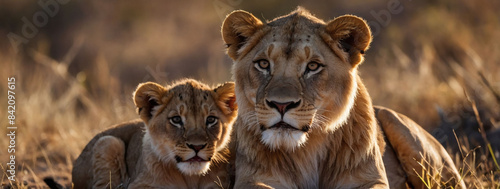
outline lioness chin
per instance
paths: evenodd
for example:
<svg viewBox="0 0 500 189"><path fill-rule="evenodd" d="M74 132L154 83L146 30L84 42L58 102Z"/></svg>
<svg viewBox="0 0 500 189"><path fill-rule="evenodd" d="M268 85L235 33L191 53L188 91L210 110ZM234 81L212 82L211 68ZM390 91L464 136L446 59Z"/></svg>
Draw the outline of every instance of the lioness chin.
<svg viewBox="0 0 500 189"><path fill-rule="evenodd" d="M357 73L364 54L372 40L371 32L366 22L361 18L350 15L341 16L327 22L318 19L300 7L291 13L264 23L248 12L242 11L234 11L226 17L222 26L222 37L227 46L227 54L234 62L232 71L236 86L236 94L239 114L235 125L236 175L235 188L400 188L410 184L417 188L425 187L416 173L422 173L422 167L417 164L423 159L436 168L447 167L441 171L437 171L449 185L464 186L452 161L442 146L419 126L407 118L388 109L378 108L376 114L369 95ZM431 180L432 184L441 181Z"/></svg>
<svg viewBox="0 0 500 189"><path fill-rule="evenodd" d="M72 174L75 188L115 188L119 186L126 188L225 188L230 187L230 176L228 164L229 152L227 147L233 123L237 115L234 91L234 83L226 83L215 88L211 88L194 80L184 80L166 87L150 82L140 84L134 94L134 101L142 121L136 121L119 125L103 132L94 137L87 145L75 162Z"/></svg>

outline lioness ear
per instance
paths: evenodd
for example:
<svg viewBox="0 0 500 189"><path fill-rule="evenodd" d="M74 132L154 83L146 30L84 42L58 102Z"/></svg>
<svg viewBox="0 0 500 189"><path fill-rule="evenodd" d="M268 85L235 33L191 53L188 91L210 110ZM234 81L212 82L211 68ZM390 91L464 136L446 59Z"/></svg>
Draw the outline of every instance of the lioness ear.
<svg viewBox="0 0 500 189"><path fill-rule="evenodd" d="M214 91L216 95L215 99L217 102L218 107L222 110L224 114L229 115L236 114L237 106L236 102L235 89L235 84L232 82L227 82L215 88Z"/></svg>
<svg viewBox="0 0 500 189"><path fill-rule="evenodd" d="M347 52L349 57L347 57L349 62L354 66L360 63L362 60L364 52L367 50L372 39L371 32L366 22L361 18L356 16L350 15L345 15L336 18L328 22L325 29L326 33L330 36L333 41L327 41L331 48L335 48L331 45L336 45L341 47L343 51Z"/></svg>
<svg viewBox="0 0 500 189"><path fill-rule="evenodd" d="M249 37L250 37L263 26L262 22L250 13L242 10L234 11L227 16L224 21L221 29L222 37L228 49L227 54L234 60L238 58L238 51L243 45Z"/></svg>
<svg viewBox="0 0 500 189"><path fill-rule="evenodd" d="M166 89L162 86L156 83L152 82L146 82L139 85L134 93L134 102L137 108L137 111L143 121L147 124L149 120L153 117L154 113L154 107L155 107L161 104L161 100L162 96L166 93Z"/></svg>

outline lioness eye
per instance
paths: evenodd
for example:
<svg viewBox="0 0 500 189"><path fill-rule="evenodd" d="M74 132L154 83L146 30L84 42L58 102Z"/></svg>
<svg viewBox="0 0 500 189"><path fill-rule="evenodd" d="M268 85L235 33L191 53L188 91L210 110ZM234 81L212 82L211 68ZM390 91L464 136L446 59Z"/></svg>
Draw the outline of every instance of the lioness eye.
<svg viewBox="0 0 500 189"><path fill-rule="evenodd" d="M270 65L269 61L268 61L264 59L261 59L254 62L258 65L258 66L260 69L267 70L269 69Z"/></svg>
<svg viewBox="0 0 500 189"><path fill-rule="evenodd" d="M175 125L173 126L181 127L183 125L182 118L179 116L175 116L170 118L169 119L171 124Z"/></svg>
<svg viewBox="0 0 500 189"><path fill-rule="evenodd" d="M323 69L321 68L325 66L315 61L311 61L306 65L306 69L304 73L305 78L308 78L315 74L319 73L319 72Z"/></svg>
<svg viewBox="0 0 500 189"><path fill-rule="evenodd" d="M307 64L307 69L310 71L315 71L321 66L316 62L311 62Z"/></svg>
<svg viewBox="0 0 500 189"><path fill-rule="evenodd" d="M216 124L218 120L218 118L214 116L208 116L206 120L206 124L208 127L212 126Z"/></svg>

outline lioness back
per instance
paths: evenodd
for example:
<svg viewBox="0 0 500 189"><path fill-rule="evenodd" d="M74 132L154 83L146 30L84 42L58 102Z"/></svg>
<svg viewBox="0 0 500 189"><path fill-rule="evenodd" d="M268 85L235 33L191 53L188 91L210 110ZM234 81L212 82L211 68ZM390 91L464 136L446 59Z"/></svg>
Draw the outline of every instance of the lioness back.
<svg viewBox="0 0 500 189"><path fill-rule="evenodd" d="M73 170L73 181L76 188L105 188L122 186L126 188L217 188L221 187L226 188L230 185L228 166L229 151L227 146L229 141L233 123L236 117L236 107L233 83L227 83L213 88L194 80L183 80L168 86L162 86L151 82L140 84L134 94L134 102L142 120L118 125L95 136L87 145L75 162Z"/></svg>

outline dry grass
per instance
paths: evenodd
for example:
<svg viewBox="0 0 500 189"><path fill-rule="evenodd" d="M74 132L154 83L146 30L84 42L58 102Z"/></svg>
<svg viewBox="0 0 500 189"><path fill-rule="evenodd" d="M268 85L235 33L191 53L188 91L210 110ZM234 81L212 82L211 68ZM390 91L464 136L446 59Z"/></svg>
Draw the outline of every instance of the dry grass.
<svg viewBox="0 0 500 189"><path fill-rule="evenodd" d="M130 1L113 2L95 1L78 2L74 1L62 6L59 13L50 19L47 25L17 53L13 51L6 37L0 45L0 79L15 75L17 79L16 98L16 123L19 129L16 144L17 178L27 183L16 183L21 189L26 185L43 188L43 177L50 176L69 187L72 164L87 142L98 132L114 124L137 118L131 98L132 91L138 83L149 80L161 83L189 76L213 84L229 80L231 63L224 53L224 48L219 33L221 21L220 15L232 9L240 8L254 12L257 17L268 19L287 13L296 6L287 1L272 1L264 3L253 3L247 0L233 6L222 0L214 0L192 4L169 1L137 4ZM446 0L422 2L400 0L405 11L392 16L390 24L382 28L375 38L360 72L376 104L392 108L407 115L422 125L447 147L469 188L500 188L500 169L496 161L500 155L500 112L500 47L497 42L500 38L500 3L488 1ZM332 18L344 13L360 15L370 21L377 21L369 12L385 10L389 1L379 0L359 6L361 1L329 3L302 2L301 4L323 18ZM33 1L2 1L0 5L0 36L6 36L8 32L20 33L23 17L31 18L32 14L42 9ZM0 140L0 162L8 162L7 140ZM7 99L7 81L0 82L0 99ZM433 179L440 182L439 175L419 173L425 183ZM222 2L229 6L225 12L214 8L214 2ZM0 116L0 123L7 123L7 116ZM0 100L0 107L7 107L6 100ZM4 108L0 108L0 114L6 115ZM7 183L4 174L3 183Z"/></svg>

